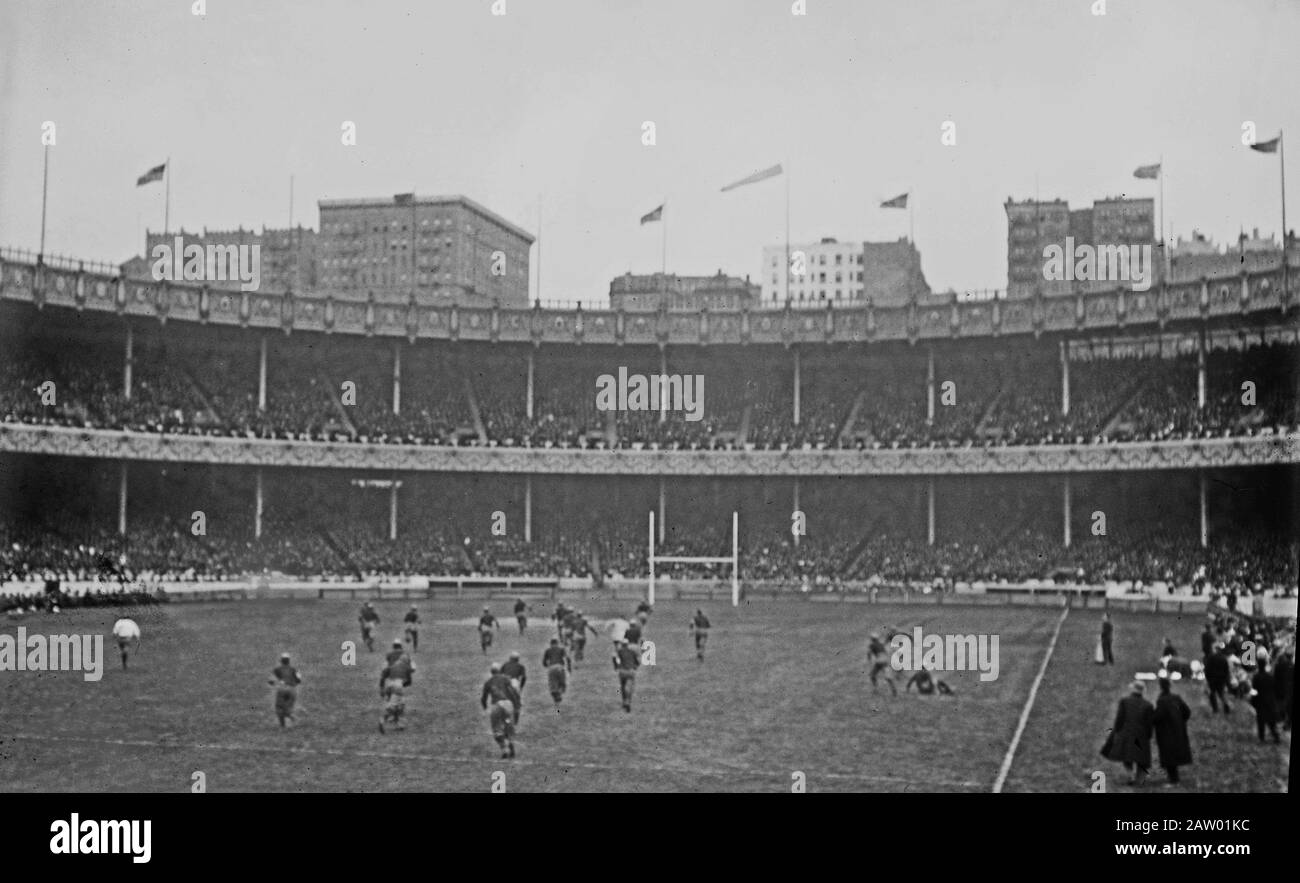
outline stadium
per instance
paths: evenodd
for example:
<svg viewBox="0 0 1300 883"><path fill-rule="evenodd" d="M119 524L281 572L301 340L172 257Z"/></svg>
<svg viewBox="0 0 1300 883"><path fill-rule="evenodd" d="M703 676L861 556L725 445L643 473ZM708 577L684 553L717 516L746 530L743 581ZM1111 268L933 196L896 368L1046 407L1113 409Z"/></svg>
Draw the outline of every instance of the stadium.
<svg viewBox="0 0 1300 883"><path fill-rule="evenodd" d="M1286 843L1266 826L1286 817L1250 794L1288 793L1300 552L1300 238L1287 215L1284 130L1298 131L1300 4L1081 0L904 3L792 0L309 3L298 1L0 3L0 791L28 801L8 841L42 854L81 853L73 830L155 830L158 862L212 855L289 862L405 859L434 793L918 793L910 814L834 813L879 827L871 859L980 863L1014 829L1076 860L1115 847L1211 847L1193 817L1244 851ZM742 837L660 838L624 850L644 861L693 841L729 866L765 821L789 841L785 819L732 812ZM938 794L1053 793L1070 808L950 812ZM553 847L550 814L454 814L510 852L531 821ZM1193 812L1147 817L1081 795L1186 794ZM244 805L190 799L159 813L152 794L249 793ZM621 834L653 818L639 801L634 815L595 814ZM383 793L331 808L321 793Z"/></svg>
<svg viewBox="0 0 1300 883"><path fill-rule="evenodd" d="M788 790L796 772L817 790L1090 790L1118 680L1098 680L1092 653L1102 610L1118 620L1118 678L1159 668L1163 643L1194 650L1208 613L1239 635L1293 643L1297 573L1298 275L1277 269L1152 289L897 306L627 312L543 307L384 305L295 292L247 292L128 276L105 267L5 251L0 266L2 349L0 578L12 622L104 628L129 610L146 633L129 671L108 673L109 691L83 699L71 677L8 683L5 742L14 790L65 788L70 755L82 789L186 790L196 770L215 788L238 790L480 790L500 765L474 700L485 662L472 628L483 605L506 617L517 598L530 606L529 631L498 638L535 665L558 603L585 607L597 624L631 616L655 560L654 667L643 670L635 715L620 714L601 646L574 673L570 704L550 715L543 696L526 699L511 790L645 790ZM949 672L954 697L886 697L867 688L867 635L916 627L1001 636L1001 676L993 683ZM412 602L430 625L402 741L373 733L370 660L340 666L359 601L371 600L391 631ZM1191 776L1196 790L1277 790L1285 780L1284 755L1216 716L1198 737L1202 749L1233 758ZM703 420L670 410L598 410L597 377L620 372L703 378ZM302 721L282 739L260 673L287 647L306 676ZM715 626L708 661L694 659L686 626L705 607ZM1207 706L1200 683L1179 685L1194 708Z"/></svg>

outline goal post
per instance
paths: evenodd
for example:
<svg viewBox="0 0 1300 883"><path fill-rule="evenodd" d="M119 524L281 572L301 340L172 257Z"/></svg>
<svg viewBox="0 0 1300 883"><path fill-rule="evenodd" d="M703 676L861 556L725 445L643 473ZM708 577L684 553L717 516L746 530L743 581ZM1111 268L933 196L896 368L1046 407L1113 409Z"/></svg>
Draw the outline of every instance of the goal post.
<svg viewBox="0 0 1300 883"><path fill-rule="evenodd" d="M739 555L738 532L738 512L733 510L731 555L718 557L702 556L656 556L656 544L655 513L652 509L649 513L648 546L648 576L647 603L653 605L655 601L656 562L731 564L731 583L732 607L739 606Z"/></svg>

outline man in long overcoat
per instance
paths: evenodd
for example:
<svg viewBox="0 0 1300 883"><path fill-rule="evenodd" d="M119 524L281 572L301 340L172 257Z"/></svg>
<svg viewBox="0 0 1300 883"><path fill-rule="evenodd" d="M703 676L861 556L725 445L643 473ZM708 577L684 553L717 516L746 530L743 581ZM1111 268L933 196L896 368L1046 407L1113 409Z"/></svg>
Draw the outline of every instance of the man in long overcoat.
<svg viewBox="0 0 1300 883"><path fill-rule="evenodd" d="M1169 678L1161 678L1159 682L1160 694L1156 702L1153 722L1158 749L1160 766L1165 769L1170 784L1179 784L1178 767L1193 763L1187 724L1192 713L1186 702L1171 690L1171 684Z"/></svg>
<svg viewBox="0 0 1300 883"><path fill-rule="evenodd" d="M1125 769L1133 774L1128 784L1141 785L1145 780L1152 762L1151 741L1155 710L1151 703L1144 698L1145 686L1139 681L1134 681L1130 686L1130 693L1119 702L1116 716L1111 735L1103 751L1104 756L1108 759L1122 763Z"/></svg>

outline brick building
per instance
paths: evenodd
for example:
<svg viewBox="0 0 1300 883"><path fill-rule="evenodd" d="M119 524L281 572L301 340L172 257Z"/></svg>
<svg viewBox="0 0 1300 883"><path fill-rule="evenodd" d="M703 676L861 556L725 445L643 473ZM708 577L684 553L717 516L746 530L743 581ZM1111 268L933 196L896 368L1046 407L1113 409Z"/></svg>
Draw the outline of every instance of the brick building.
<svg viewBox="0 0 1300 883"><path fill-rule="evenodd" d="M465 304L528 304L529 255L534 236L464 196L419 197L408 193L392 197L319 200L320 238L318 277L322 291L365 297L371 292L381 302L406 302L414 292L420 302L456 301Z"/></svg>

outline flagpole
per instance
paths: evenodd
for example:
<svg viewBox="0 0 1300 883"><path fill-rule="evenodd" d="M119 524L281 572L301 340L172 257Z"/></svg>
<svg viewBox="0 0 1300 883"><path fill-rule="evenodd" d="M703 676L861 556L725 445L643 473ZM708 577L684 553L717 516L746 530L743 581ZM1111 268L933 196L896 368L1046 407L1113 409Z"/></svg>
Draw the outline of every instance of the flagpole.
<svg viewBox="0 0 1300 883"><path fill-rule="evenodd" d="M44 151L43 192L42 201L41 225L40 246L38 260L39 263L43 263L43 256L45 247L46 233L46 221L48 186L48 165L49 145L45 144Z"/></svg>
<svg viewBox="0 0 1300 883"><path fill-rule="evenodd" d="M1290 294L1289 285L1289 275L1287 237L1286 206L1285 201L1285 174L1283 133L1279 130L1278 143L1278 148L1280 167L1281 201L1282 221L1282 257L1283 303L1288 303Z"/></svg>
<svg viewBox="0 0 1300 883"><path fill-rule="evenodd" d="M666 205L666 197L661 204L662 206L662 216L663 220L661 234L661 262L662 274L664 277L666 286L666 228L667 224Z"/></svg>
<svg viewBox="0 0 1300 883"><path fill-rule="evenodd" d="M1159 181L1160 207L1159 212L1160 234L1164 268L1165 279L1168 279L1170 260L1168 238L1166 232L1164 217L1165 203L1164 185L1165 173L1163 162L1163 155L1160 156Z"/></svg>
<svg viewBox="0 0 1300 883"><path fill-rule="evenodd" d="M540 305L542 289L541 285L542 281L542 208L543 196L539 193L538 206L537 251L537 283L536 300Z"/></svg>
<svg viewBox="0 0 1300 883"><path fill-rule="evenodd" d="M300 237L296 236L293 226L294 202L294 174L290 175L289 208L289 235L293 245L294 267L292 276L293 280L293 289L297 291L301 283L300 276Z"/></svg>
<svg viewBox="0 0 1300 883"><path fill-rule="evenodd" d="M170 181L172 173L172 169L170 157L168 156L164 173L165 181L165 211L164 234L169 233L170 194Z"/></svg>
<svg viewBox="0 0 1300 883"><path fill-rule="evenodd" d="M788 304L790 300L789 285L790 263L790 170L788 161L784 165L785 189L785 262L784 285L784 297Z"/></svg>

